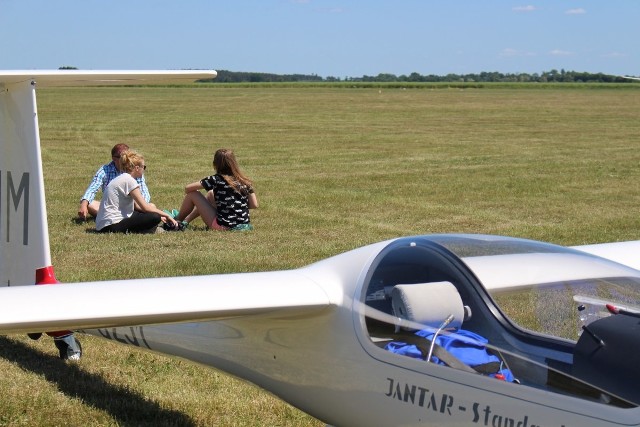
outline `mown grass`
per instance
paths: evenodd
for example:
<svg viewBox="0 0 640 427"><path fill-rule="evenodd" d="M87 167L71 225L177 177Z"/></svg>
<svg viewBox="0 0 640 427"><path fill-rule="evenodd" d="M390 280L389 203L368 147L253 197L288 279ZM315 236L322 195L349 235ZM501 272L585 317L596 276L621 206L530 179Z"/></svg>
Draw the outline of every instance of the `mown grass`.
<svg viewBox="0 0 640 427"><path fill-rule="evenodd" d="M197 87L123 87L43 88L38 91L39 112L52 256L58 279L64 282L253 271L295 268L362 245L404 235L449 232L493 233L544 240L566 245L635 239L639 237L640 173L638 167L640 92L635 84L607 87L530 86L452 87L422 88L270 85L239 86L214 84ZM50 339L32 342L20 335L0 339L1 398L0 425L322 425L317 421L249 385L213 370L84 336L85 357L78 365L59 362ZM92 234L93 222L78 224L74 221L79 199L96 168L108 160L110 146L123 141L146 155L147 177L154 203L163 208L178 207L185 184L210 174L213 151L220 147L233 147L244 171L254 179L261 207L253 213L254 233L217 233L204 231L201 221L183 233L117 236Z"/></svg>

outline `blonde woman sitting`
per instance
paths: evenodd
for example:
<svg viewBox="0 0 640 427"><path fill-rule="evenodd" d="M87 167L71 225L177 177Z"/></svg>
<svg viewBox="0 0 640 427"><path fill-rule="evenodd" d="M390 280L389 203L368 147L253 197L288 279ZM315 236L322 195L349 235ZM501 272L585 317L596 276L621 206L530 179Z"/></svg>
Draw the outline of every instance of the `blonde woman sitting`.
<svg viewBox="0 0 640 427"><path fill-rule="evenodd" d="M153 233L161 221L169 224L173 227L177 227L177 222L168 214L158 209L152 204L147 202L142 195L139 183L135 180L142 177L146 169L146 165L143 156L131 149L120 154L120 170L124 172L112 180L105 189L96 220L96 230L100 232L143 233ZM133 209L137 205L140 211Z"/></svg>

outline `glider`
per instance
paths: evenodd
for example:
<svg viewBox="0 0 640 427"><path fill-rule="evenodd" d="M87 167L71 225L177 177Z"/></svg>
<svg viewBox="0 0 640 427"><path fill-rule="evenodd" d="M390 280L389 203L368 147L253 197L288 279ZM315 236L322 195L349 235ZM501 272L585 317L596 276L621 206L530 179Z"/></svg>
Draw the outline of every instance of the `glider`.
<svg viewBox="0 0 640 427"><path fill-rule="evenodd" d="M338 426L400 425L433 426L640 426L640 369L633 355L640 349L640 278L639 241L568 248L530 240L474 234L447 234L403 237L369 245L297 269L281 271L58 284L51 264L35 96L36 85L156 77L156 72L0 72L0 290L0 334L74 330L204 364L249 381L328 424ZM489 355L499 371L484 371L455 355L472 351ZM216 73L176 72L174 78L211 78ZM172 77L170 72L157 72L157 79ZM74 300L73 310L62 301ZM52 285L28 286L43 281Z"/></svg>

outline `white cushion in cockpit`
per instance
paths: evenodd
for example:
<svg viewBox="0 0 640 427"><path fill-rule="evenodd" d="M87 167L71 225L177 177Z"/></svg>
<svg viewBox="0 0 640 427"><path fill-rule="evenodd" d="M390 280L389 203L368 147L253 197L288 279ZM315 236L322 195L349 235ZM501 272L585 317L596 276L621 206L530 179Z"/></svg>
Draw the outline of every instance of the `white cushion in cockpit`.
<svg viewBox="0 0 640 427"><path fill-rule="evenodd" d="M465 316L465 309L461 298L455 286L449 282L430 282L432 283L409 284L401 284L394 286L391 292L392 308L395 316L406 321L419 323L423 327L415 325L411 326L404 322L400 326L406 329L415 330L427 326L437 329L450 314L454 316L453 320L446 328L460 328Z"/></svg>

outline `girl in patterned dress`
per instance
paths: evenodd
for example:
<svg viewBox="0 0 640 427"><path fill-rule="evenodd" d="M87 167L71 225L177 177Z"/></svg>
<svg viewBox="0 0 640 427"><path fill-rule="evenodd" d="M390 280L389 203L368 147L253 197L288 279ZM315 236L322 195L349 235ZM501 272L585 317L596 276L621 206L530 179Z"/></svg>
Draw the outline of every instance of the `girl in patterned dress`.
<svg viewBox="0 0 640 427"><path fill-rule="evenodd" d="M181 206L175 218L184 227L192 220L200 216L208 228L221 231L251 229L249 210L258 208L258 202L253 187L252 181L242 173L232 150L223 148L216 151L213 161L215 174L189 184L185 188L185 196ZM206 191L206 195L201 192L202 188Z"/></svg>

